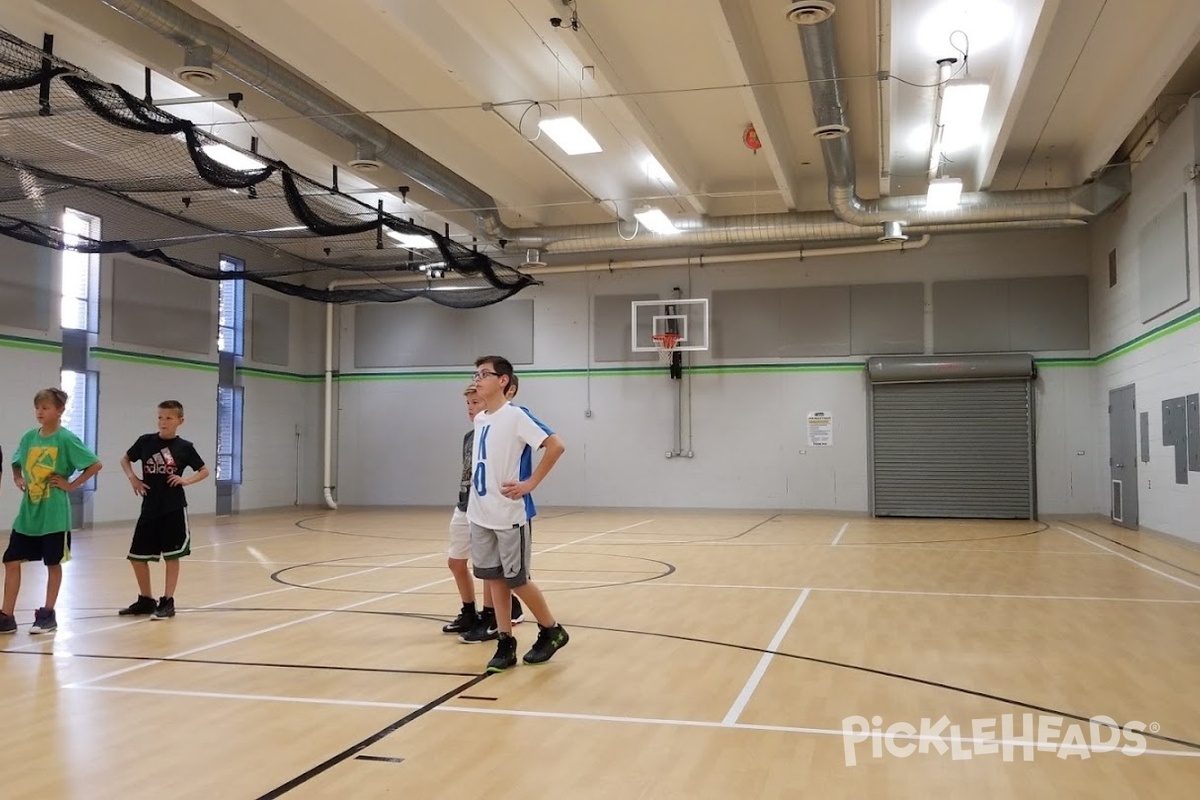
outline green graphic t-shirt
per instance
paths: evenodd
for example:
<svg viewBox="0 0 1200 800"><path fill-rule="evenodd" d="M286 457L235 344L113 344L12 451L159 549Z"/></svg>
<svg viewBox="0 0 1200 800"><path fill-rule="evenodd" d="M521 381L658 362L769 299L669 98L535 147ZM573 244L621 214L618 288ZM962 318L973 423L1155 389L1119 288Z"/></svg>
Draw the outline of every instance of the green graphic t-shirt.
<svg viewBox="0 0 1200 800"><path fill-rule="evenodd" d="M12 464L20 467L27 488L21 500L17 517L12 526L13 530L29 536L37 536L71 530L71 513L69 496L66 491L52 487L48 481L55 474L68 478L96 463L98 458L76 435L64 427L44 438L36 428L24 434L12 458Z"/></svg>

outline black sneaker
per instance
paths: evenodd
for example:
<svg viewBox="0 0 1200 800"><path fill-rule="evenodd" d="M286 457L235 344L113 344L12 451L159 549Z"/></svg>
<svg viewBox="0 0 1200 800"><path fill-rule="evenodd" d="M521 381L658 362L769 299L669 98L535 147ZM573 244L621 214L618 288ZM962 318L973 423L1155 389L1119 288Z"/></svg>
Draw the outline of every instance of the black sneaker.
<svg viewBox="0 0 1200 800"><path fill-rule="evenodd" d="M497 639L498 635L497 623L493 609L485 607L479 616L476 624L473 628L459 636L461 643L474 644Z"/></svg>
<svg viewBox="0 0 1200 800"><path fill-rule="evenodd" d="M167 597L163 596L159 601L151 619L156 620L168 619L175 616L175 606L173 597Z"/></svg>
<svg viewBox="0 0 1200 800"><path fill-rule="evenodd" d="M498 643L496 653L488 663L486 669L487 673L499 673L517 664L516 650L518 641L510 634L503 634L498 636Z"/></svg>
<svg viewBox="0 0 1200 800"><path fill-rule="evenodd" d="M560 649L566 646L569 641L569 636L561 625L557 624L550 628L539 625L539 635L534 645L523 657L524 662L530 664L545 663Z"/></svg>
<svg viewBox="0 0 1200 800"><path fill-rule="evenodd" d="M479 620L479 616L473 604L469 606L465 606L459 615L454 620L443 627L442 632L446 634L462 634L468 632L478 625Z"/></svg>
<svg viewBox="0 0 1200 800"><path fill-rule="evenodd" d="M521 623L525 619L522 606L518 598L514 595L512 596L511 615L511 621L513 625Z"/></svg>
<svg viewBox="0 0 1200 800"><path fill-rule="evenodd" d="M0 634L15 634L17 631L17 623L14 616L0 612Z"/></svg>
<svg viewBox="0 0 1200 800"><path fill-rule="evenodd" d="M129 606L118 611L119 615L124 616L132 616L149 615L154 613L157 607L156 602L152 597L141 595Z"/></svg>
<svg viewBox="0 0 1200 800"><path fill-rule="evenodd" d="M35 634L49 633L53 632L57 629L56 618L54 609L39 608L35 610L34 622L30 629L30 633Z"/></svg>

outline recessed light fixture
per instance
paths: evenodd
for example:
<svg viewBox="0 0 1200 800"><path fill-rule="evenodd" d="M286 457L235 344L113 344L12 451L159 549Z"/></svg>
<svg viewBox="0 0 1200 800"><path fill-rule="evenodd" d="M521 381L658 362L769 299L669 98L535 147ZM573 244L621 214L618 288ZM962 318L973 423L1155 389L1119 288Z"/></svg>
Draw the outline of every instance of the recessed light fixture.
<svg viewBox="0 0 1200 800"><path fill-rule="evenodd" d="M937 178L929 181L926 203L926 208L930 210L948 210L959 207L962 190L962 180L955 178Z"/></svg>
<svg viewBox="0 0 1200 800"><path fill-rule="evenodd" d="M576 155L602 152L602 148L596 140L587 130L578 119L572 116L566 116L549 119L543 119L539 124L539 129L547 135L568 155Z"/></svg>
<svg viewBox="0 0 1200 800"><path fill-rule="evenodd" d="M642 207L634 214L639 223L654 233L666 235L677 234L681 232L661 209L647 205Z"/></svg>
<svg viewBox="0 0 1200 800"><path fill-rule="evenodd" d="M261 161L224 144L213 143L202 145L201 149L206 156L231 169L238 171L261 171L267 166Z"/></svg>
<svg viewBox="0 0 1200 800"><path fill-rule="evenodd" d="M387 236L398 242L401 246L413 249L432 249L437 247L435 241L430 237L425 235L402 233L392 230L387 230Z"/></svg>

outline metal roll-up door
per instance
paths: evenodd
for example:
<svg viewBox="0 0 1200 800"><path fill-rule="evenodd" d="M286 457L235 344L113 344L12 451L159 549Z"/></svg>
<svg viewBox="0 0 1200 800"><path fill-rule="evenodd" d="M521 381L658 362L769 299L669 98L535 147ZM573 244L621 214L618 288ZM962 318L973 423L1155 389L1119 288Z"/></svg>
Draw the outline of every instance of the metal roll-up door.
<svg viewBox="0 0 1200 800"><path fill-rule="evenodd" d="M872 511L875 516L1031 519L1037 517L1031 377L955 380L943 370L937 380L871 383Z"/></svg>

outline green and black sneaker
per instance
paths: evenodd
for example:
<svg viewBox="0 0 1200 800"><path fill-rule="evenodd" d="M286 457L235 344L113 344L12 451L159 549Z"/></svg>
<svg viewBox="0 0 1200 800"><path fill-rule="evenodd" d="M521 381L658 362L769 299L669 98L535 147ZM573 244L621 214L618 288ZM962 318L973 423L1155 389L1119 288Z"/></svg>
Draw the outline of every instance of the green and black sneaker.
<svg viewBox="0 0 1200 800"><path fill-rule="evenodd" d="M511 634L499 633L496 653L487 665L487 673L499 673L517 664L516 652L517 646L517 640Z"/></svg>
<svg viewBox="0 0 1200 800"><path fill-rule="evenodd" d="M568 644L570 636L560 624L556 624L552 627L544 627L539 624L539 635L534 645L523 657L524 662L528 664L537 664L546 662L560 649Z"/></svg>

